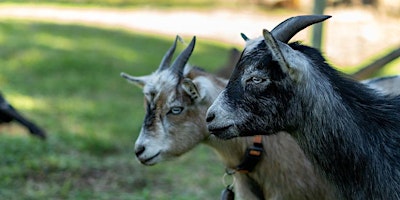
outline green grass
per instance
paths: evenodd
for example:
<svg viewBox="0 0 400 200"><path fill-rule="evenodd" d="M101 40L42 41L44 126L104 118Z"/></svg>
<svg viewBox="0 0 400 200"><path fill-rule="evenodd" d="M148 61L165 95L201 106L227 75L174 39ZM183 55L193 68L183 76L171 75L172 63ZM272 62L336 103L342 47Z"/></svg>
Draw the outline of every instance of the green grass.
<svg viewBox="0 0 400 200"><path fill-rule="evenodd" d="M135 160L133 150L134 141L138 135L144 115L143 96L139 89L123 80L118 74L122 71L135 75L146 75L156 69L164 53L173 42L174 36L166 37L139 34L127 31L68 24L60 25L35 21L1 20L0 25L0 86L7 99L25 115L43 127L48 132L48 140L43 142L29 135L27 131L15 124L0 127L0 199L164 199L216 199L223 187L220 180L224 170L214 154L209 148L201 146L179 159L150 167L142 166ZM196 47L190 62L211 71L225 62L228 47L198 38Z"/></svg>

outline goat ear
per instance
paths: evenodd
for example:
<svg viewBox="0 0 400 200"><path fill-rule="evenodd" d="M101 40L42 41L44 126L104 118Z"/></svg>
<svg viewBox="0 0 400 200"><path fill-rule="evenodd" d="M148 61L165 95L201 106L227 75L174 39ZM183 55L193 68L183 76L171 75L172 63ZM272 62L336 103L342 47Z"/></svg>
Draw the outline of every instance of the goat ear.
<svg viewBox="0 0 400 200"><path fill-rule="evenodd" d="M245 42L248 42L250 39L243 33L241 33L241 36Z"/></svg>
<svg viewBox="0 0 400 200"><path fill-rule="evenodd" d="M278 62L282 69L285 73L289 71L290 66L289 65L286 61L279 47L279 45L272 35L268 30L264 29L263 32L264 40L266 44L272 55L272 58L276 61Z"/></svg>
<svg viewBox="0 0 400 200"><path fill-rule="evenodd" d="M132 83L142 88L147 83L148 77L148 76L135 77L130 75L123 72L120 75L131 83Z"/></svg>
<svg viewBox="0 0 400 200"><path fill-rule="evenodd" d="M284 43L281 42L276 40L268 30L264 29L263 32L264 40L266 44L272 55L273 60L277 61L278 62L280 67L283 72L289 74L290 77L296 80L299 78L296 69L290 66L289 62L285 59L283 52L282 54L282 49L285 50L291 50L291 48Z"/></svg>
<svg viewBox="0 0 400 200"><path fill-rule="evenodd" d="M188 94L193 101L197 101L201 99L199 91L197 87L191 79L185 78L182 82L182 87L184 91Z"/></svg>

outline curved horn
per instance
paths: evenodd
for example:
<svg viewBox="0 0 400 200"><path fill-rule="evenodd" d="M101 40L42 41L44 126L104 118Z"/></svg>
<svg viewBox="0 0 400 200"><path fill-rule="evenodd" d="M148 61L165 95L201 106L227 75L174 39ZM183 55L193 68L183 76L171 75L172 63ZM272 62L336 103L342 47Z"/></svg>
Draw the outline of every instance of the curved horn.
<svg viewBox="0 0 400 200"><path fill-rule="evenodd" d="M324 15L304 15L302 16L298 16L289 18L282 22L274 28L271 32L271 33L275 38L275 39L285 43L289 42L290 39L296 34L305 28L313 24L321 22L331 17L332 16Z"/></svg>
<svg viewBox="0 0 400 200"><path fill-rule="evenodd" d="M243 33L241 33L241 37L245 40L243 41L248 41L250 39Z"/></svg>
<svg viewBox="0 0 400 200"><path fill-rule="evenodd" d="M172 65L172 70L180 77L184 76L183 75L183 70L188 60L191 55L195 45L196 39L196 37L194 36L190 43L176 59Z"/></svg>
<svg viewBox="0 0 400 200"><path fill-rule="evenodd" d="M161 71L169 67L170 66L170 62L176 48L177 42L177 40L181 40L180 36L177 35L175 40L173 44L168 50L164 56L160 64L158 71Z"/></svg>

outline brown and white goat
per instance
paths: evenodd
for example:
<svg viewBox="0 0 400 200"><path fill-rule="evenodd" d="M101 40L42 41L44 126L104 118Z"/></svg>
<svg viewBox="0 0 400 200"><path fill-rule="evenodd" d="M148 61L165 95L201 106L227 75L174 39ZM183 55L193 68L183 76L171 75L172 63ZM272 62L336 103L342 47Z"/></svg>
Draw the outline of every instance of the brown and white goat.
<svg viewBox="0 0 400 200"><path fill-rule="evenodd" d="M208 145L215 150L227 168L234 169L241 161L245 154L246 148L253 145L253 137L237 138L227 141L219 139L209 133L204 119L208 108L226 85L227 81L212 75L200 69L186 64L194 47L195 37L187 48L179 55L174 63L170 66L170 61L176 46L177 37L174 44L166 54L158 70L150 75L135 77L122 73L123 77L143 88L147 110L140 134L135 145L135 152L138 159L143 165L153 165L165 160L177 157L189 151L197 145L201 143ZM327 185L325 180L316 175L312 166L296 143L288 134L282 132L278 134L261 138L265 150L260 161L251 173L235 173L234 191L239 199L334 199L332 189Z"/></svg>

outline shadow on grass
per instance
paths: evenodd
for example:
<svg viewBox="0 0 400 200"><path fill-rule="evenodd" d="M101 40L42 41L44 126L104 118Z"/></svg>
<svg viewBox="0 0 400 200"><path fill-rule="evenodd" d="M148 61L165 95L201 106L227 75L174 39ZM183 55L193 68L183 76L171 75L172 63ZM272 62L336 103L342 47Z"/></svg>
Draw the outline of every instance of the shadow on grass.
<svg viewBox="0 0 400 200"><path fill-rule="evenodd" d="M203 148L193 153L201 156L185 157L175 163L149 168L140 165L134 160L133 145L139 131L144 114L142 92L119 77L119 72L124 71L134 75L148 74L156 69L164 53L172 43L175 36L166 38L142 35L120 30L104 29L85 26L44 23L13 20L3 20L0 24L0 82L1 90L12 103L27 116L43 127L48 132L48 141L42 142L29 136L27 132L12 125L0 130L0 152L3 156L0 162L0 195L1 199L41 199L45 198L66 199L144 199L148 198L169 199L199 199L216 198L219 192L211 183L215 180L204 175L206 171L211 173L220 167L211 168L197 162L215 162L213 154ZM199 38L190 63L203 66L210 71L225 62L227 50L224 46L204 41ZM168 173L178 168L180 173L190 175L193 169L203 176L172 176ZM183 189L180 182L192 183ZM209 186L204 188L200 187L205 183ZM218 177L216 185L220 186Z"/></svg>

